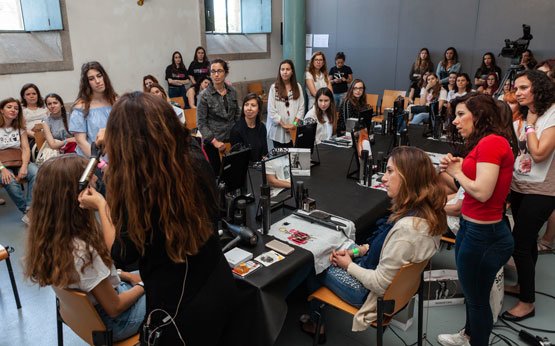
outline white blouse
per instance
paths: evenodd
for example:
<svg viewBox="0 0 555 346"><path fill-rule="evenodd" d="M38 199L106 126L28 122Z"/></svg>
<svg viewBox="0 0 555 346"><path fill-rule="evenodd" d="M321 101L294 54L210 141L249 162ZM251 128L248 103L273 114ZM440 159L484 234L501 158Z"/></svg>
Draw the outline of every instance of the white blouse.
<svg viewBox="0 0 555 346"><path fill-rule="evenodd" d="M315 144L320 144L324 140L330 139L333 134L333 124L329 120L328 116L324 113L323 116L325 123L320 123L317 118L314 105L307 113L305 116L305 119L311 118L315 120L317 124L315 140Z"/></svg>
<svg viewBox="0 0 555 346"><path fill-rule="evenodd" d="M299 90L301 93L298 99L293 99L293 93L291 90L288 94L288 108L286 105L286 101L280 99L276 91L275 82L270 88L268 99L268 120L266 126L267 126L268 138L279 143L289 143L291 139L290 133L280 125L280 121L286 124L292 124L295 118L302 119L304 118L304 98L301 85L297 83Z"/></svg>

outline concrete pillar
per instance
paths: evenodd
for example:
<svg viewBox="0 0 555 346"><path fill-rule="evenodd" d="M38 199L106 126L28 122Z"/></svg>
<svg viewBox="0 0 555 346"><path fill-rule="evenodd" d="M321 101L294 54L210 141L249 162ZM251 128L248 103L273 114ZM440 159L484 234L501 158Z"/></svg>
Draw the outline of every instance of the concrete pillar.
<svg viewBox="0 0 555 346"><path fill-rule="evenodd" d="M305 57L305 45L306 23L306 0L283 0L283 59L291 59L295 65L297 81L303 85L304 85L304 74L306 62Z"/></svg>

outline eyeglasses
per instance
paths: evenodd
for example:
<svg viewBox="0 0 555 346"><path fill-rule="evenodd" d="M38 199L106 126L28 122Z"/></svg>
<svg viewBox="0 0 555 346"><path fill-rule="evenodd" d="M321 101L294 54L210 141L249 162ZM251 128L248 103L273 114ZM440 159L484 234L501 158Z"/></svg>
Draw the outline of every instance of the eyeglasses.
<svg viewBox="0 0 555 346"><path fill-rule="evenodd" d="M323 62L324 60L320 58L321 59L314 59L315 62Z"/></svg>
<svg viewBox="0 0 555 346"><path fill-rule="evenodd" d="M222 74L226 71L222 69L218 69L220 70L210 70L210 73L213 74Z"/></svg>
<svg viewBox="0 0 555 346"><path fill-rule="evenodd" d="M497 79L493 78L489 78L486 80L490 81L494 81Z"/></svg>
<svg viewBox="0 0 555 346"><path fill-rule="evenodd" d="M353 90L357 90L360 91L364 90L364 87L353 87Z"/></svg>

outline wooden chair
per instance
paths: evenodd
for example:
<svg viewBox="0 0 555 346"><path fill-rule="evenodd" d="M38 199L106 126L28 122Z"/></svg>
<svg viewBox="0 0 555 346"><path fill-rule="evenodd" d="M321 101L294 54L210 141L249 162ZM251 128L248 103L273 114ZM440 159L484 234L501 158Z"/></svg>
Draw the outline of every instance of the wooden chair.
<svg viewBox="0 0 555 346"><path fill-rule="evenodd" d="M10 259L10 253L13 252L13 248L9 247L10 246L4 247L1 243L0 246L0 261L6 260L6 263L14 296L16 303L17 309L21 309L21 305L19 296L14 275L13 270Z"/></svg>
<svg viewBox="0 0 555 346"><path fill-rule="evenodd" d="M418 305L418 345L422 346L423 293L423 271L429 261L425 261L420 263L410 263L401 267L382 297L378 297L377 308L377 320L371 323L371 326L377 329L377 346L383 346L383 335L384 327L388 326L393 316L404 308L410 301L417 292L419 296ZM326 287L321 287L309 296L308 301L315 299L321 302L320 309L323 314L323 308L328 305L352 315L356 314L357 308L343 301L334 293ZM315 330L319 332L321 325L321 317L316 322L317 325ZM317 346L319 335L320 334L316 333L314 338L313 345Z"/></svg>
<svg viewBox="0 0 555 346"><path fill-rule="evenodd" d="M261 82L255 82L247 84L247 87L248 93L254 93L260 96L264 94L263 86Z"/></svg>
<svg viewBox="0 0 555 346"><path fill-rule="evenodd" d="M56 295L58 346L63 346L63 322L67 325L80 337L90 345L108 345L126 346L137 345L139 342L139 333L123 341L117 342L112 342L112 331L106 328L97 311L87 297L86 293L75 290L52 287Z"/></svg>
<svg viewBox="0 0 555 346"><path fill-rule="evenodd" d="M392 96L395 98L397 98L399 96L405 97L406 95L406 91L396 90L389 90L385 89L384 92L383 96Z"/></svg>
<svg viewBox="0 0 555 346"><path fill-rule="evenodd" d="M379 95L377 94L366 94L366 103L373 108L374 111L377 115L378 109L377 110L378 105L378 101Z"/></svg>
<svg viewBox="0 0 555 346"><path fill-rule="evenodd" d="M224 151L221 151L219 152L220 158L221 161L222 157L229 153L230 153L231 149L231 143L227 142L224 143L225 147Z"/></svg>
<svg viewBox="0 0 555 346"><path fill-rule="evenodd" d="M185 102L183 97L181 96L177 97L170 98L170 101L174 102L178 104L179 104L180 108L184 109L185 107Z"/></svg>
<svg viewBox="0 0 555 346"><path fill-rule="evenodd" d="M185 123L185 124L188 129L193 131L197 129L197 112L196 108L191 108L189 109L184 109Z"/></svg>
<svg viewBox="0 0 555 346"><path fill-rule="evenodd" d="M385 109L392 108L395 100L398 96L392 95L386 95L384 94L383 98L382 96L381 113L379 114L384 114Z"/></svg>

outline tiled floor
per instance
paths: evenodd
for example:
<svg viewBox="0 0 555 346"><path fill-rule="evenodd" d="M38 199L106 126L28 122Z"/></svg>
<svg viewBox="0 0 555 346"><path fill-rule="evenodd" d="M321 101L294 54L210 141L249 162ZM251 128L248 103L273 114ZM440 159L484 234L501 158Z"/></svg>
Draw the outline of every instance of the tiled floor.
<svg viewBox="0 0 555 346"><path fill-rule="evenodd" d="M9 200L4 190L0 190L0 197L9 201L6 206L0 206L0 243L12 245L16 250L12 258L15 273L23 308L17 311L5 264L0 262L0 346L17 345L57 345L54 293L50 288L41 288L23 279L21 261L24 254L26 229L21 221L21 215ZM344 346L375 345L375 330L370 330L360 333L350 332L351 318L343 313L327 308L326 313L327 346ZM431 344L438 345L436 338L439 333L455 332L463 326L465 317L463 305L429 308L424 311L424 330ZM303 289L298 289L289 299L289 312L281 333L276 342L275 346L311 345L311 339L300 331L298 324L298 316L307 310ZM541 295L537 295L536 316L524 322L525 325L546 329L554 329L555 300ZM555 255L540 255L537 267L537 289L555 296ZM454 268L453 251L444 249L433 258L433 268ZM409 345L416 341L416 322L405 332L396 328L395 330ZM67 326L64 330L64 345L85 345ZM386 330L384 338L384 345L404 345L394 334L390 330ZM520 345L524 345L513 332L503 329L495 329L494 331L504 334ZM511 268L506 268L506 281L514 281L515 275ZM504 309L515 304L515 298L505 297ZM555 341L555 334L546 334L535 332L533 333L549 337Z"/></svg>

